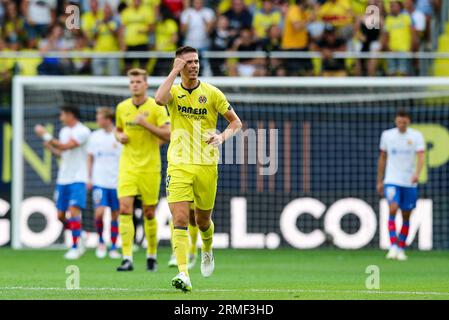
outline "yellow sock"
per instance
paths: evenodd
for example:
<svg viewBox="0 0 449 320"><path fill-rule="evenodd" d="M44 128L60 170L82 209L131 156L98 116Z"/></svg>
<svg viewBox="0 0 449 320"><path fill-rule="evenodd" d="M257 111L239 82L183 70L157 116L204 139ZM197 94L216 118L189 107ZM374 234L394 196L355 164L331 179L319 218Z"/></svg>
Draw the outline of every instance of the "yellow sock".
<svg viewBox="0 0 449 320"><path fill-rule="evenodd" d="M208 229L205 231L204 232L200 230L200 232L203 244L202 245L202 251L206 252L210 252L212 251L212 247L214 230L214 224L212 220L211 219L211 223Z"/></svg>
<svg viewBox="0 0 449 320"><path fill-rule="evenodd" d="M153 219L149 219L145 217L144 220L144 224L145 234L147 242L147 254L150 255L154 255L154 257L157 253L157 220L155 216Z"/></svg>
<svg viewBox="0 0 449 320"><path fill-rule="evenodd" d="M123 256L132 259L133 254L133 250L134 234L135 233L133 221L133 216L131 215L125 215L121 214L119 218L119 222L120 228L119 227L122 243L122 252Z"/></svg>
<svg viewBox="0 0 449 320"><path fill-rule="evenodd" d="M174 244L174 252L177 260L179 272L185 272L187 276L188 274L187 256L188 254L189 241L188 230L183 229L174 228L172 240Z"/></svg>
<svg viewBox="0 0 449 320"><path fill-rule="evenodd" d="M170 220L169 224L170 226L170 233L171 231L170 235L171 235L170 239L172 251L172 254L174 254L174 240L173 242L174 227L173 220Z"/></svg>
<svg viewBox="0 0 449 320"><path fill-rule="evenodd" d="M189 224L188 227L188 229L190 237L190 248L189 253L192 254L196 255L197 253L197 247L196 249L198 233L198 228L195 224L195 226Z"/></svg>

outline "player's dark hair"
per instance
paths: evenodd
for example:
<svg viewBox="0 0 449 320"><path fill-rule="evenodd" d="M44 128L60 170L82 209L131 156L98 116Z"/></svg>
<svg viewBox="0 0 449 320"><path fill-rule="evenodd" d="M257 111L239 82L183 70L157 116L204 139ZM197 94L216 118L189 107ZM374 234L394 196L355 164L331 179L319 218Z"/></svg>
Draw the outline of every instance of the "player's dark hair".
<svg viewBox="0 0 449 320"><path fill-rule="evenodd" d="M401 109L396 112L396 117L404 117L410 119L408 120L412 120L410 113L404 109Z"/></svg>
<svg viewBox="0 0 449 320"><path fill-rule="evenodd" d="M63 105L60 109L61 112L70 113L78 120L80 120L81 116L79 108L74 106L66 105L64 107Z"/></svg>
<svg viewBox="0 0 449 320"><path fill-rule="evenodd" d="M180 46L176 51L176 57L178 57L184 54L189 53L197 53L198 55L198 50L195 48L188 46Z"/></svg>

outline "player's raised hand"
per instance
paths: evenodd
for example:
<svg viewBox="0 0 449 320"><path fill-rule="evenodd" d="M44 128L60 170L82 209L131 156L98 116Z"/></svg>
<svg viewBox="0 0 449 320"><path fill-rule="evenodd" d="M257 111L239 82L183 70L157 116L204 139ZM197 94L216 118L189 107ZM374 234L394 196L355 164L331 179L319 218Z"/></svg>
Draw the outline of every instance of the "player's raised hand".
<svg viewBox="0 0 449 320"><path fill-rule="evenodd" d="M221 134L211 133L209 133L209 137L206 141L207 144L210 144L216 147L217 147L223 143L224 142L223 138Z"/></svg>
<svg viewBox="0 0 449 320"><path fill-rule="evenodd" d="M39 124L37 124L36 126L35 124L34 130L36 134L40 137L44 136L47 132L44 126L43 126Z"/></svg>
<svg viewBox="0 0 449 320"><path fill-rule="evenodd" d="M180 58L175 58L174 62L173 69L174 70L178 73L180 73L182 71L186 64L186 61Z"/></svg>

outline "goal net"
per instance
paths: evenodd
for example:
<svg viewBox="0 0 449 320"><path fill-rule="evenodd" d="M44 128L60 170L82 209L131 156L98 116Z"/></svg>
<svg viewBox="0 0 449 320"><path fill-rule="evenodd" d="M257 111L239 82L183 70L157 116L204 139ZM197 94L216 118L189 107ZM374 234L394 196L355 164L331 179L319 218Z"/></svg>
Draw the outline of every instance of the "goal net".
<svg viewBox="0 0 449 320"><path fill-rule="evenodd" d="M376 169L381 131L394 126L394 115L399 108L405 108L412 115L414 127L423 133L427 144L426 163L420 178L420 199L416 210L412 217L409 243L412 247L425 250L449 248L449 179L448 172L449 150L449 78L348 78L342 79L306 78L206 78L202 80L214 84L223 91L244 123L243 131L221 147L217 198L213 216L217 234L215 246L225 248L275 248L287 246L298 248L333 247L351 249L366 247L386 247L388 243L387 217L388 209L385 201L376 192ZM126 77L15 77L13 93L13 184L12 217L13 221L12 244L15 248L65 245L62 227L57 220L53 200L58 160L43 148L42 142L33 132L34 124L42 123L56 135L61 128L59 120L59 107L71 104L80 108L82 119L91 129L95 130L95 109L100 106L114 106L128 96ZM161 148L163 163L160 202L158 208L160 245L168 245L169 233L168 220L170 215L165 198L165 177L167 144ZM91 200L83 215L83 227L90 235L90 246L95 245L95 232ZM149 95L153 96L163 78L149 78ZM136 242L144 241L143 230L138 226ZM218 130L223 131L227 122L221 118L218 123Z"/></svg>

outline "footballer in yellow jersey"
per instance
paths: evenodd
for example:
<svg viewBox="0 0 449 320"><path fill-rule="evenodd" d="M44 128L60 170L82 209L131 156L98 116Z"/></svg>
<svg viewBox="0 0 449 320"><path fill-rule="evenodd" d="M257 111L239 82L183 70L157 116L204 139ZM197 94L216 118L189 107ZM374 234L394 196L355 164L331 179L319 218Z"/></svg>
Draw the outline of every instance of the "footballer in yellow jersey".
<svg viewBox="0 0 449 320"><path fill-rule="evenodd" d="M193 202L195 206L195 218L203 243L201 251L201 272L204 277L209 277L214 271L214 260L212 252L212 245L214 226L211 216L216 194L218 173L217 165L218 161L218 146L241 129L241 121L219 89L198 79L199 69L199 62L198 51L194 48L185 46L177 49L172 71L158 89L155 98L157 104L167 106L171 121L171 133L168 157L167 179L166 184L168 202L173 218L174 229L172 239L179 272L172 280L172 284L175 288L185 291L191 291L192 287L188 271L188 260L189 238L188 234L189 214L189 206ZM216 133L217 118L220 113L229 123L227 129L220 134ZM172 85L179 73L181 77L181 85Z"/></svg>
<svg viewBox="0 0 449 320"><path fill-rule="evenodd" d="M155 215L155 208L158 201L161 177L160 140L169 141L170 137L170 123L166 109L156 104L153 98L147 96L147 72L142 69L132 69L128 72L129 82L129 87L132 97L118 104L116 111L116 138L123 146L120 160L118 182L118 194L120 205L120 223L119 228L122 241L123 260L117 271L133 271L132 254L132 249L134 237L134 228L132 216L134 210L133 205L136 196L141 194L144 214L144 226L146 238L148 243L147 254L147 271L156 271L157 267L156 257L157 249L157 223Z"/></svg>

